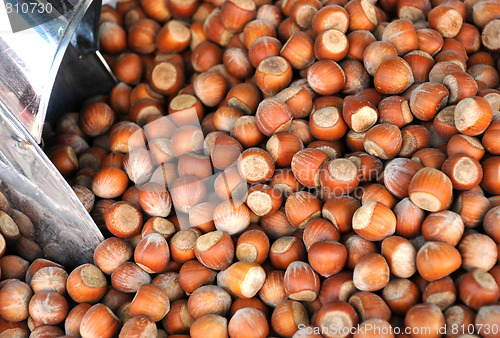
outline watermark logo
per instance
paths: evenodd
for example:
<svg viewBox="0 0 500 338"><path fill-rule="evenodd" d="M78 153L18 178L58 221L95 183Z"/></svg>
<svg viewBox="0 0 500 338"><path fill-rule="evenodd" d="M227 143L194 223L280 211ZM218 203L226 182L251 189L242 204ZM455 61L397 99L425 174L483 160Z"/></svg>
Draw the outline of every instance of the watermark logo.
<svg viewBox="0 0 500 338"><path fill-rule="evenodd" d="M76 0L2 0L4 4L0 4L0 33L16 33L39 26L73 11L73 9L77 2Z"/></svg>
<svg viewBox="0 0 500 338"><path fill-rule="evenodd" d="M214 221L216 229L225 231L232 235L244 229L250 222L250 215L248 209L244 206L249 188L247 182L241 177L237 167L237 161L242 150L233 146L210 141L210 137L205 138L197 115L194 110L187 109L171 115L159 117L145 124L143 128L136 131L128 138L128 153L124 162L124 169L129 177L136 185L140 191L150 183L159 184L169 191L171 205L174 209L181 229L185 229L194 226L200 226L207 222ZM223 222L217 222L215 218L215 207L224 205L229 203L226 207L234 212L223 213ZM192 209L196 210L196 214L206 214L201 221L189 214ZM238 210L245 214L247 219L239 220ZM225 228L224 223L230 223L241 227ZM116 128L110 136L120 133L120 128ZM128 124L124 124L122 128L127 128Z"/></svg>
<svg viewBox="0 0 500 338"><path fill-rule="evenodd" d="M251 216L250 211L259 216L267 216L266 212L259 209L261 203L272 203L267 201L272 201L288 195L287 190L282 188L269 189L264 193L255 192L254 203L246 203L248 197L252 201L253 185L248 184L238 165L243 149L236 146L227 133L215 132L204 135L195 109L188 108L167 116L159 116L145 124L142 130L137 124L134 132L127 141L128 149L113 150L127 152L124 168L129 177L136 185L140 191L146 183L156 183L169 192L171 199L167 214L174 208L180 228L184 229L213 221L215 228L233 234L240 232L250 224ZM340 187L336 189L322 188L304 189L311 194L302 194L300 198L305 202L304 198L315 198L320 197L326 200L334 196L349 194L346 188ZM294 175L309 177L311 168L306 167L292 171ZM359 197L363 195L365 187L361 186L351 193ZM277 181L281 180L280 175L285 175L283 171L277 170L274 175ZM368 172L368 176L377 178L381 171L374 169L374 174ZM120 134L120 128L115 128L109 137L114 140L114 134ZM179 95L175 100L188 100L189 95ZM203 213L203 222L197 223L195 217ZM252 170L257 171L267 169L253 166ZM257 181L256 185L262 183L272 185L270 182ZM307 171L306 175L301 175L302 171ZM126 123L121 128L128 128ZM176 101L174 105L181 104Z"/></svg>

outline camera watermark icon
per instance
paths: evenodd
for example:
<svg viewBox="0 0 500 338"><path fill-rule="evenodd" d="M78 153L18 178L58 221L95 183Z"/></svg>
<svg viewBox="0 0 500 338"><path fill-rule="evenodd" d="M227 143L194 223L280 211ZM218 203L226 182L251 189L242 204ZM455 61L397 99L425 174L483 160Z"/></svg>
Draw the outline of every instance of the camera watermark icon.
<svg viewBox="0 0 500 338"><path fill-rule="evenodd" d="M174 115L160 116L150 121L132 134L128 140L129 147L127 156L136 167L124 165L124 169L131 180L135 183L139 190L148 183L155 183L161 185L169 192L172 209L176 215L181 229L200 226L190 213L193 208L198 216L200 212L208 214L203 221L214 221L217 229L231 233L230 229L224 229L222 225L217 223L213 215L217 206L229 203L237 209L245 202L249 187L246 181L240 176L237 166L237 162L242 149L236 149L229 145L213 143L203 133L198 117L194 111L187 110L175 113ZM227 217L238 217L238 215L227 215ZM242 220L242 228L246 226Z"/></svg>
<svg viewBox="0 0 500 338"><path fill-rule="evenodd" d="M0 34L9 34L16 33L43 25L50 21L62 16L65 16L73 11L77 1L75 0L67 1L69 0L2 0L4 4L0 4Z"/></svg>
<svg viewBox="0 0 500 338"><path fill-rule="evenodd" d="M124 165L124 169L140 191L148 183L156 183L169 193L169 212L175 210L180 229L186 229L190 227L198 227L211 221L215 229L226 231L232 235L243 231L250 223L252 212L257 216L263 216L258 207L267 202L288 197L287 191L277 188L255 193L258 197L255 203L247 203L247 197L253 193L254 185L249 184L239 170L238 162L244 149L224 142L217 142L218 136L212 137L217 134L228 136L225 132L215 132L204 135L199 119L194 110L184 110L168 116L154 116L141 128L135 124L136 131L129 138L128 160L123 163L137 163L133 165ZM320 188L300 188L312 194L303 195L326 200L335 196L350 194L345 188L339 187L338 189ZM365 186L360 186L351 194L363 196ZM369 176L377 178L381 170L369 169ZM257 184L270 185L270 182L258 182ZM277 170L274 175L279 175L283 171ZM118 133L118 128L111 135ZM166 217L166 215L149 215ZM304 167L302 170L312 170ZM228 229L227 224L232 225Z"/></svg>

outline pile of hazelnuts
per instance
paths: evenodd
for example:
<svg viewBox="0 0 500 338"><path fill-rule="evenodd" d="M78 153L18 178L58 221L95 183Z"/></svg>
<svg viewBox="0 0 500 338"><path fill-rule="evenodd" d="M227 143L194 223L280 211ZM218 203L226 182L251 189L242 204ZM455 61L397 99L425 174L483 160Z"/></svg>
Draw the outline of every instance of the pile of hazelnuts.
<svg viewBox="0 0 500 338"><path fill-rule="evenodd" d="M33 226L8 198L0 195L0 336L25 337L79 336L86 337L383 337L486 337L500 336L500 0L118 0L114 6L103 5L99 31L100 49L119 82L108 95L90 98L79 112L68 112L53 126L45 126L45 152L71 186L106 238L95 250L93 262L67 270L71 263L48 259L36 245Z"/></svg>

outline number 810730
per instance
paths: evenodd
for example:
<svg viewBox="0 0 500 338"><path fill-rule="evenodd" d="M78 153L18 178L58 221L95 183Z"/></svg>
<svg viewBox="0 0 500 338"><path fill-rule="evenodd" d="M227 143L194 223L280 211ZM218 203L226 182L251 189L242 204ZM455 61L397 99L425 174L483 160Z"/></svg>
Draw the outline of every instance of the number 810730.
<svg viewBox="0 0 500 338"><path fill-rule="evenodd" d="M53 7L51 3L39 3L35 2L25 3L17 3L13 4L7 2L5 5L7 14L15 13L20 14L30 14L37 13L41 14L48 13L52 13Z"/></svg>

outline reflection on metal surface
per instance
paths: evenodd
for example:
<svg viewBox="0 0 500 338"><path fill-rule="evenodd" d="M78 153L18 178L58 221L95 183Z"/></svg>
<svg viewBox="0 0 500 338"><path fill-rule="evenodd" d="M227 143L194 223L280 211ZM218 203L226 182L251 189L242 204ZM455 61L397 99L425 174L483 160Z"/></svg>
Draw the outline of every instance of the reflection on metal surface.
<svg viewBox="0 0 500 338"><path fill-rule="evenodd" d="M101 1L83 0L2 0L17 11L26 3L42 4L47 8L49 2L55 11L51 13L6 13L12 29L8 31L4 29L0 30L0 145L0 188L13 202L19 210L29 216L36 227L36 239L45 256L71 267L83 263L92 262L93 251L103 238L101 233L72 190L38 145L41 141L42 128L46 119L54 123L62 114L80 109L84 100L94 95L108 93L116 81L97 50L97 38ZM5 21L0 14L0 20Z"/></svg>
<svg viewBox="0 0 500 338"><path fill-rule="evenodd" d="M109 69L97 53L97 36L101 1L83 0L49 0L41 3L52 4L55 12L51 13L20 13L14 21L20 21L32 27L17 33L7 32L0 32L0 99L15 116L22 122L38 143L41 141L41 132L46 115L54 119L71 109L75 109L91 96L109 92L115 81ZM30 0L8 0L10 6L35 2Z"/></svg>
<svg viewBox="0 0 500 338"><path fill-rule="evenodd" d="M6 10L12 32L15 33L41 25L45 25L48 22L58 17L62 16L73 11L74 4L65 0L53 0L49 1L41 0L4 0Z"/></svg>
<svg viewBox="0 0 500 338"><path fill-rule="evenodd" d="M15 206L29 217L36 226L36 240L45 252L47 247L56 243L63 248L64 255L58 257L57 260L70 266L92 261L93 250L103 239L101 234L88 214L72 190L36 143L15 118L12 117L0 103L0 142L2 146L0 150L0 189L13 201Z"/></svg>

